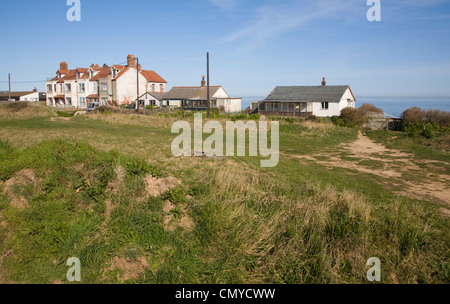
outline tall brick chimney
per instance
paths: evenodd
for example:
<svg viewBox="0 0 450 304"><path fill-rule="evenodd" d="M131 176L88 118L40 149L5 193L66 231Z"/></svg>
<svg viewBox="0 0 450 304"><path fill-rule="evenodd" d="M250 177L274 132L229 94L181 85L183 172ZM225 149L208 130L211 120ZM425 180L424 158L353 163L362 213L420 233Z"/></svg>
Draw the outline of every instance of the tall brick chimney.
<svg viewBox="0 0 450 304"><path fill-rule="evenodd" d="M323 77L322 86L326 86L326 82L325 77Z"/></svg>
<svg viewBox="0 0 450 304"><path fill-rule="evenodd" d="M133 55L128 55L127 60L127 67L131 68L135 68L136 67L136 63L135 56Z"/></svg>
<svg viewBox="0 0 450 304"><path fill-rule="evenodd" d="M68 66L67 62L61 62L60 65L60 70L64 70L66 71L68 70Z"/></svg>
<svg viewBox="0 0 450 304"><path fill-rule="evenodd" d="M201 87L205 87L206 85L205 76L202 76Z"/></svg>

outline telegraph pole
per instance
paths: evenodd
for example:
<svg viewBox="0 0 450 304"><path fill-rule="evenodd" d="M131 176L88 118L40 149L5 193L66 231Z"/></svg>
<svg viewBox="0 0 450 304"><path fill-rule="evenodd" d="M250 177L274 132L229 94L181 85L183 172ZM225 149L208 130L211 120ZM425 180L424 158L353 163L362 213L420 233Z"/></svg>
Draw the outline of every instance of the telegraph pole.
<svg viewBox="0 0 450 304"><path fill-rule="evenodd" d="M140 110L140 103L139 98L140 100L139 89L139 58L136 58L136 62L137 78L137 103L136 108L137 106L137 112L141 111Z"/></svg>
<svg viewBox="0 0 450 304"><path fill-rule="evenodd" d="M9 84L9 97L8 101L11 101L11 78L10 73L8 74L9 82L8 80Z"/></svg>
<svg viewBox="0 0 450 304"><path fill-rule="evenodd" d="M207 52L207 117L209 120L210 116L210 82L209 65L209 52Z"/></svg>

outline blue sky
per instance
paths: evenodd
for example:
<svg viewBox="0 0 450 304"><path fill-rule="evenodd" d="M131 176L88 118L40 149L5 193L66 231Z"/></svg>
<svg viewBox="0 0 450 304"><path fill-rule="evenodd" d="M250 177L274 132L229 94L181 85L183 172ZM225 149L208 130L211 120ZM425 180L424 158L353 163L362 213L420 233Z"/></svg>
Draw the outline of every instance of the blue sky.
<svg viewBox="0 0 450 304"><path fill-rule="evenodd" d="M205 63L207 50L211 55L211 85L224 85L229 94L236 97L265 96L277 85L319 85L324 75L329 85L350 84L356 96L387 96L450 97L450 0L381 0L382 22L369 22L366 17L369 7L366 0L182 0L155 1L151 0L81 0L81 22L70 22L65 18L69 7L64 0L0 1L0 28L3 43L0 49L0 90L7 90L8 72L15 82L44 80L54 75L61 61L68 61L69 68L87 67L91 64L119 64L125 61L128 53L138 56L144 69L154 70L169 82L169 86L198 85L206 71ZM13 90L45 89L42 83L13 83Z"/></svg>

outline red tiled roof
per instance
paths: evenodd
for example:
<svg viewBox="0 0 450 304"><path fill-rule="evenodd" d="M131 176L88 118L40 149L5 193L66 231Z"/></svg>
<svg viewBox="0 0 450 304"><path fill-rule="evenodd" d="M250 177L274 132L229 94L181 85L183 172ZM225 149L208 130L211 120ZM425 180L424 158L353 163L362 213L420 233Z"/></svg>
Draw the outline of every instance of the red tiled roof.
<svg viewBox="0 0 450 304"><path fill-rule="evenodd" d="M118 69L122 69L126 68L126 66L120 65L113 65L114 68Z"/></svg>
<svg viewBox="0 0 450 304"><path fill-rule="evenodd" d="M102 68L102 70L96 75L89 80L93 81L97 81L102 78L106 78L107 76L111 74L111 71L109 67L104 67L106 68Z"/></svg>
<svg viewBox="0 0 450 304"><path fill-rule="evenodd" d="M63 83L64 81L73 80L76 78L76 70L70 70L69 73L59 80L58 83Z"/></svg>
<svg viewBox="0 0 450 304"><path fill-rule="evenodd" d="M153 71L146 70L142 70L141 73L147 80L147 81L151 82L160 83L167 83L164 79L155 72Z"/></svg>

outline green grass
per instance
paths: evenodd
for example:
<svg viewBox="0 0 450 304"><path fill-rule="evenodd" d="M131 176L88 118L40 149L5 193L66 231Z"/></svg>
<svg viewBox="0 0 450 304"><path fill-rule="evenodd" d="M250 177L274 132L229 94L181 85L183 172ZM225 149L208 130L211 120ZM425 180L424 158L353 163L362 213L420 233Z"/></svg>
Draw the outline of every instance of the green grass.
<svg viewBox="0 0 450 304"><path fill-rule="evenodd" d="M387 189L376 175L355 174L344 168L328 169L318 163L300 160L290 155L313 155L324 152L342 153L337 146L357 139L357 130L324 125L316 126L295 122L281 123L281 157L278 167L261 169L258 158L245 157L220 160L170 157L170 142L176 136L170 133L170 118L154 117L138 122L112 114L107 117L75 118L68 121L51 121L47 118L0 119L0 212L6 226L0 225L0 253L3 257L0 275L11 281L25 283L43 283L64 282L68 268L65 264L69 257L80 257L82 265L82 283L120 283L121 269L112 269L112 261L116 256L134 262L143 256L150 266L126 283L366 283L367 260L372 257L381 258L383 283L449 283L449 221L435 203L401 197ZM148 174L157 177L176 176L183 184L153 199L146 196L144 179ZM5 184L19 176L24 169L33 170L36 180L14 188L15 196L24 196L30 205L23 209L15 208ZM433 151L431 159L443 162L443 150ZM186 217L192 219L193 225L190 230L179 224ZM165 221L171 215L176 229L167 229ZM176 207L168 212L163 211L168 200ZM364 166L379 168L378 162L363 162ZM372 132L371 137L388 136ZM115 185L115 191L110 190L111 183Z"/></svg>
<svg viewBox="0 0 450 304"><path fill-rule="evenodd" d="M448 161L450 158L450 137L449 132L440 134L431 140L424 137L410 137L406 132L384 131L367 131L367 135L372 139L390 148L403 150L414 154L416 158L422 159L444 161Z"/></svg>

